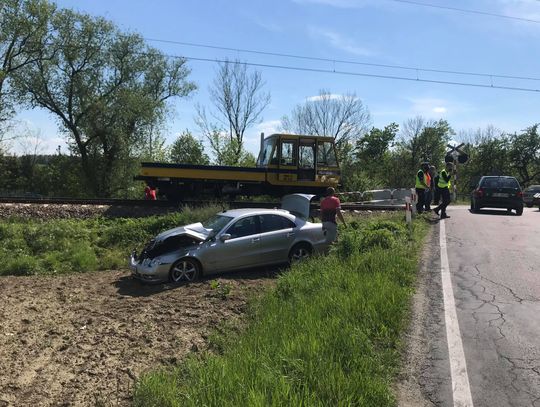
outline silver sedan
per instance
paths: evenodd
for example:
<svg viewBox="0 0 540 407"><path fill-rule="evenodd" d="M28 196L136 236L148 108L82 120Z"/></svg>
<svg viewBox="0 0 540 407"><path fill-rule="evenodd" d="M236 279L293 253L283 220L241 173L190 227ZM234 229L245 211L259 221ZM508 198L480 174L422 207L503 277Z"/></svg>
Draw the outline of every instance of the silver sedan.
<svg viewBox="0 0 540 407"><path fill-rule="evenodd" d="M324 251L329 245L320 223L312 223L308 221L311 195L293 194L285 197L282 202L282 209L236 209L217 214L205 222L188 225L165 231L149 242L140 254L132 253L130 264L134 277L146 282L162 282L168 280L172 282L193 281L203 275L232 270L287 263L304 259L315 253Z"/></svg>

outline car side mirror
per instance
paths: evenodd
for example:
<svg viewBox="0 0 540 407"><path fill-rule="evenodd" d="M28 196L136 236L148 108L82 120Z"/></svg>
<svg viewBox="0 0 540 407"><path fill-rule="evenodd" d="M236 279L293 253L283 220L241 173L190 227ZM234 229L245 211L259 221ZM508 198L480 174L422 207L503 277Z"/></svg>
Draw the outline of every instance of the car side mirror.
<svg viewBox="0 0 540 407"><path fill-rule="evenodd" d="M231 237L231 235L229 234L224 234L220 236L220 240L223 242L225 242L225 241L230 239Z"/></svg>

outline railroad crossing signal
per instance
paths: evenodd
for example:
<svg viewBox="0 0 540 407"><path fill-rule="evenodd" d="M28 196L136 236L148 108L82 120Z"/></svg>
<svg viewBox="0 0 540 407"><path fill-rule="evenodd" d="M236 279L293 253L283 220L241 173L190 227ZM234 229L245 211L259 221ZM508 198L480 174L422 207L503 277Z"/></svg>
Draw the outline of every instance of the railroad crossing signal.
<svg viewBox="0 0 540 407"><path fill-rule="evenodd" d="M445 162L450 162L463 164L467 162L468 160L468 154L461 150L461 148L466 144L462 143L456 146L453 146L449 144L446 146L451 149L447 152L445 158Z"/></svg>

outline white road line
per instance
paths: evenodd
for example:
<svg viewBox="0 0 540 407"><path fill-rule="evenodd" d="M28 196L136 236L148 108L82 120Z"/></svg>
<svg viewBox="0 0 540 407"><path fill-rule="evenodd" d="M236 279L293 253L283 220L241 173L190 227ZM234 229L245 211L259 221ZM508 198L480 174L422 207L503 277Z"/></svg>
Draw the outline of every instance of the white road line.
<svg viewBox="0 0 540 407"><path fill-rule="evenodd" d="M445 221L440 221L440 238L441 272L444 303L445 319L452 383L453 406L457 407L472 407L473 405L466 364L456 310L449 266L446 240Z"/></svg>

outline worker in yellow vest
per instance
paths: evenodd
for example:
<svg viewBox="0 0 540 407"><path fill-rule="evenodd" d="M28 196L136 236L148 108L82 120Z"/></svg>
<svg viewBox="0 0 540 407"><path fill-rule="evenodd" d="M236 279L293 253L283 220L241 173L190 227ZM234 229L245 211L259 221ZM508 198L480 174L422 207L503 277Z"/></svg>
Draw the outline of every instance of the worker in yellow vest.
<svg viewBox="0 0 540 407"><path fill-rule="evenodd" d="M441 219L451 218L446 213L446 209L451 200L450 195L451 182L450 181L454 166L452 162L446 163L446 168L443 169L439 175L438 185L437 186L439 190L442 199L442 203L433 210L438 216L441 211Z"/></svg>
<svg viewBox="0 0 540 407"><path fill-rule="evenodd" d="M425 162L421 164L421 169L417 173L415 179L415 188L417 196L418 202L417 200L416 208L418 213L422 213L425 204L426 196L426 190L429 190L429 186L427 183L427 179L426 175L429 170L429 163Z"/></svg>

